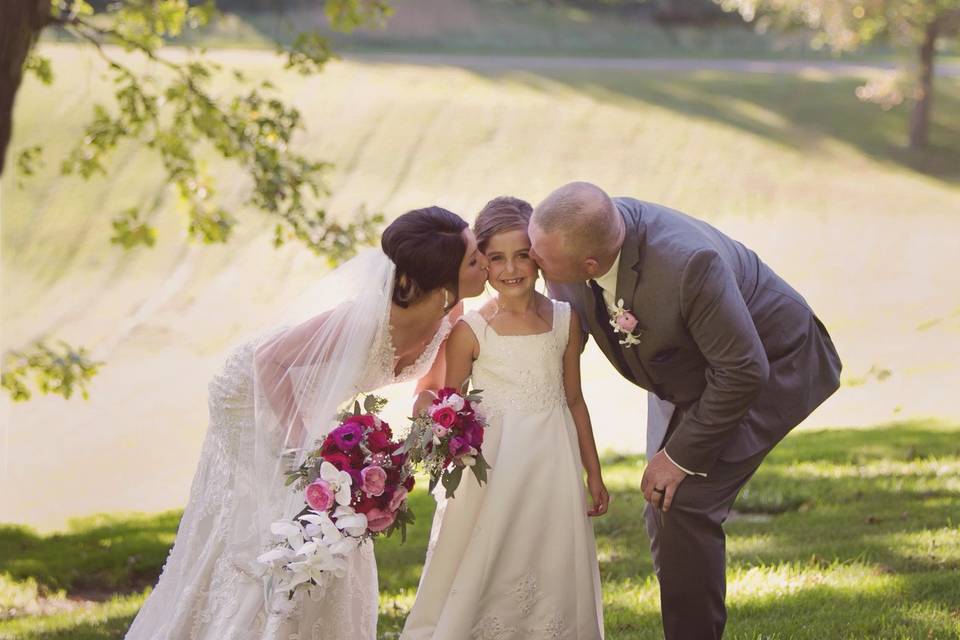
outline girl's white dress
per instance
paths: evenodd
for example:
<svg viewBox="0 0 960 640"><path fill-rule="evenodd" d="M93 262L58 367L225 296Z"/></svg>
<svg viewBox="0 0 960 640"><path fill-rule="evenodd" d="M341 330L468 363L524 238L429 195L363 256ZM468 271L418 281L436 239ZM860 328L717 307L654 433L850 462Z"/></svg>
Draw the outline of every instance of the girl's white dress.
<svg viewBox="0 0 960 640"><path fill-rule="evenodd" d="M514 640L565 639L588 640L604 638L600 582L592 524L586 514L588 508L575 424L565 401L562 360L570 328L570 306L555 300L553 327L548 333L520 336L500 336L476 310L462 317L476 335L481 353L473 365L472 387L484 390L481 411L489 418L482 452L491 466L485 486L479 486L472 473L465 473L455 498L445 501L442 486L436 490L438 505L416 600L400 637L404 640Z"/></svg>

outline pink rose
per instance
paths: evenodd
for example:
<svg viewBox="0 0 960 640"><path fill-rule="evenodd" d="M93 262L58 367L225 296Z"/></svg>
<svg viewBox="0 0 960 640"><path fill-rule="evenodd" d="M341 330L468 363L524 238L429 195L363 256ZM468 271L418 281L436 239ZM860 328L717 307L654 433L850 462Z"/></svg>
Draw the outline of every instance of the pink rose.
<svg viewBox="0 0 960 640"><path fill-rule="evenodd" d="M394 512L386 511L379 508L373 508L366 514L367 518L367 525L369 530L374 533L383 531L388 528L394 523L396 516Z"/></svg>
<svg viewBox="0 0 960 640"><path fill-rule="evenodd" d="M401 485L394 493L388 506L388 511L392 512L396 512L407 498L408 494L408 490Z"/></svg>
<svg viewBox="0 0 960 640"><path fill-rule="evenodd" d="M375 465L371 465L362 469L361 474L362 483L361 488L368 496L379 496L384 492L387 476L386 472L382 467Z"/></svg>
<svg viewBox="0 0 960 640"><path fill-rule="evenodd" d="M321 478L308 485L305 491L305 501L314 510L320 512L324 512L329 510L333 506L335 494L329 484Z"/></svg>
<svg viewBox="0 0 960 640"><path fill-rule="evenodd" d="M443 438L448 434L450 429L442 425L435 423L432 427L433 434L439 438Z"/></svg>
<svg viewBox="0 0 960 640"><path fill-rule="evenodd" d="M638 324L638 320L630 311L626 311L616 319L617 324L620 329L627 333L632 333Z"/></svg>

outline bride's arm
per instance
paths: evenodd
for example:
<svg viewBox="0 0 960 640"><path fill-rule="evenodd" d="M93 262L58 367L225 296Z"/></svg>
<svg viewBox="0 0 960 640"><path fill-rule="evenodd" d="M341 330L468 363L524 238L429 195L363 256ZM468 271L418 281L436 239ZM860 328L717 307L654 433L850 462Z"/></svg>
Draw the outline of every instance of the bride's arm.
<svg viewBox="0 0 960 640"><path fill-rule="evenodd" d="M298 442L304 428L303 421L290 372L291 367L309 364L321 357L315 346L311 349L311 342L323 327L331 312L325 312L281 333L258 347L255 354L255 367L258 385L263 392L280 425L288 431L283 447L288 447Z"/></svg>
<svg viewBox="0 0 960 640"><path fill-rule="evenodd" d="M564 386L567 402L576 426L582 464L587 474L587 481L594 507L587 512L591 516L600 516L607 512L609 496L603 480L589 412L583 397L581 384L580 365L582 333L578 315L572 312L568 343L563 358L563 368Z"/></svg>

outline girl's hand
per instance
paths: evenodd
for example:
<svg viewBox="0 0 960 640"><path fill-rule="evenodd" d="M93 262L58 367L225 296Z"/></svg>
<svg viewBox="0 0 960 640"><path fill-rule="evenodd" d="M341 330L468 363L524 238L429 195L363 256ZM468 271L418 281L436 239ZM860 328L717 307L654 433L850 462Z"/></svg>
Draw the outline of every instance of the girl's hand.
<svg viewBox="0 0 960 640"><path fill-rule="evenodd" d="M436 398L436 394L430 390L423 390L418 395L413 407L413 416L417 418L420 414L428 409Z"/></svg>
<svg viewBox="0 0 960 640"><path fill-rule="evenodd" d="M588 475L587 483L594 507L587 511L587 515L591 517L598 517L604 515L608 509L610 498L607 490L601 476L597 475Z"/></svg>

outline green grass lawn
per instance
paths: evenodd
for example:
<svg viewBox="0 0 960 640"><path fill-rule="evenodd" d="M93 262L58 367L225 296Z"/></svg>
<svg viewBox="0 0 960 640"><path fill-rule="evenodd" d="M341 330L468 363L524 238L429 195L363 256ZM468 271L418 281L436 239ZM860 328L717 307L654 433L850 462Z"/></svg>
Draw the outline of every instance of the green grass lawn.
<svg viewBox="0 0 960 640"><path fill-rule="evenodd" d="M960 425L919 421L854 430L807 431L792 434L776 449L738 499L728 530L728 638L955 638L960 632L960 507ZM162 564L175 533L178 513L151 516L91 518L75 522L67 532L42 537L20 526L0 529L0 617L0 638L93 640L121 637ZM605 475L613 496L610 513L595 523L602 574L607 637L618 640L659 637L658 588L653 574L642 519L643 499L637 488L644 461L630 455L605 459ZM413 601L430 526L432 499L420 488L411 497L418 519L405 546L394 538L377 543L381 593L380 637L395 638Z"/></svg>

